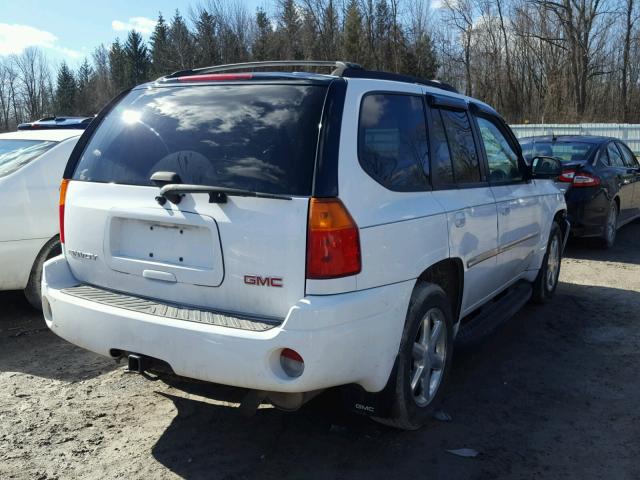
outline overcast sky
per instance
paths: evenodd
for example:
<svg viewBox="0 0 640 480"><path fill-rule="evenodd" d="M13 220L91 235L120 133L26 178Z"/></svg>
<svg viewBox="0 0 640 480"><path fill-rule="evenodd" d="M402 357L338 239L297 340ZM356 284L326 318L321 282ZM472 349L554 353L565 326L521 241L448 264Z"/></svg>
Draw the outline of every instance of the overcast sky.
<svg viewBox="0 0 640 480"><path fill-rule="evenodd" d="M128 30L135 28L147 38L151 32L160 10L166 19L171 19L177 7L186 18L191 7L198 4L198 0L84 0L0 0L0 57L21 52L28 46L38 46L44 50L54 67L64 60L71 64L74 68L100 44L110 44L116 37L125 38ZM249 10L254 11L258 5L272 4L263 0L243 0Z"/></svg>

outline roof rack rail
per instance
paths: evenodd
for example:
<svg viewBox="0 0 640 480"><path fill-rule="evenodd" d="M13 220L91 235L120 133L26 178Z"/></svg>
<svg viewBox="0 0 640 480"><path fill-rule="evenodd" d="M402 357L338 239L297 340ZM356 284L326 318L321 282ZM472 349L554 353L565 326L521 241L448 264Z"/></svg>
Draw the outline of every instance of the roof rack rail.
<svg viewBox="0 0 640 480"><path fill-rule="evenodd" d="M283 61L260 61L229 64L185 70L174 72L162 78L171 79L178 77L243 70L251 70L259 68L267 68L276 67L280 68L289 67L322 67L333 68L331 75L348 78L362 78L387 80L418 84L441 89L455 93L459 93L457 89L450 85L436 80L425 80L413 76L387 72L367 70L357 63L341 61L295 60L287 60Z"/></svg>
<svg viewBox="0 0 640 480"><path fill-rule="evenodd" d="M346 69L359 70L363 68L358 64L350 62L336 61L295 60L293 61L268 61L248 62L213 66L187 70L177 71L166 76L163 78L173 78L181 76L188 76L193 75L250 69L277 67L293 67L297 66L308 67L322 67L333 68L332 75L341 76Z"/></svg>
<svg viewBox="0 0 640 480"><path fill-rule="evenodd" d="M428 80L422 79L409 75L380 71L374 71L362 69L346 69L341 76L349 78L360 78L386 80L418 84L444 90L455 93L460 93L457 89L451 85L437 80Z"/></svg>

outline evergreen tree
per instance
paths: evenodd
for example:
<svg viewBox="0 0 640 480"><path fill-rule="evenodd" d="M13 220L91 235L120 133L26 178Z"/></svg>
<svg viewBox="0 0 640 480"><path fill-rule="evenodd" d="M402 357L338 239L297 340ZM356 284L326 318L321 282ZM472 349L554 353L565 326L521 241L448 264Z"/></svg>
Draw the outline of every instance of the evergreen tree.
<svg viewBox="0 0 640 480"><path fill-rule="evenodd" d="M126 78L127 86L135 86L148 80L150 71L150 63L148 50L141 35L133 29L129 33L123 49L124 56L126 61Z"/></svg>
<svg viewBox="0 0 640 480"><path fill-rule="evenodd" d="M111 81L112 86L113 84L114 93L120 92L129 86L127 79L127 61L125 53L120 43L119 39L116 39L109 51L109 66Z"/></svg>
<svg viewBox="0 0 640 480"><path fill-rule="evenodd" d="M195 67L201 67L220 64L220 55L216 29L216 17L203 8L198 15L195 24L196 30L194 35L195 39Z"/></svg>
<svg viewBox="0 0 640 480"><path fill-rule="evenodd" d="M254 60L260 61L269 60L273 50L273 32L270 21L266 13L262 8L258 8L256 12L256 31L252 46L252 55Z"/></svg>
<svg viewBox="0 0 640 480"><path fill-rule="evenodd" d="M169 38L169 26L167 25L161 12L160 12L155 26L150 38L150 45L152 68L153 75L159 77L171 73L171 68L169 65L170 47Z"/></svg>
<svg viewBox="0 0 640 480"><path fill-rule="evenodd" d="M172 20L169 32L170 55L169 56L173 70L183 70L192 68L194 63L195 51L193 37L177 8L175 14Z"/></svg>
<svg viewBox="0 0 640 480"><path fill-rule="evenodd" d="M55 93L55 115L73 115L75 106L76 82L73 73L66 63L67 62L63 62L60 67L57 74L57 79Z"/></svg>
<svg viewBox="0 0 640 480"><path fill-rule="evenodd" d="M350 61L359 62L363 62L363 37L362 18L357 0L350 0L345 14L343 40L342 51L343 49L343 58Z"/></svg>
<svg viewBox="0 0 640 480"><path fill-rule="evenodd" d="M406 49L405 61L404 62L406 73L425 79L432 79L436 77L438 66L438 61L436 52L430 35L426 32L416 39L415 43L412 48Z"/></svg>
<svg viewBox="0 0 640 480"><path fill-rule="evenodd" d="M76 76L77 80L77 90L75 110L75 114L88 115L97 113L93 111L96 108L93 104L94 94L93 96L94 73L93 69L86 58L85 59L79 68Z"/></svg>
<svg viewBox="0 0 640 480"><path fill-rule="evenodd" d="M288 60L301 59L303 56L301 41L301 19L298 12L298 8L294 0L281 0L281 9L279 19L280 47L280 54L282 58Z"/></svg>

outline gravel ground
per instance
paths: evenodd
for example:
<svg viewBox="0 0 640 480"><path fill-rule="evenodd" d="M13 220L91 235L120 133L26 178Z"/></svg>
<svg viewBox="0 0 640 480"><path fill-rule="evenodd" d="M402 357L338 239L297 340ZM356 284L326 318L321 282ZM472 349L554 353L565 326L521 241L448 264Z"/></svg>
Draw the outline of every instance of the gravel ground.
<svg viewBox="0 0 640 480"><path fill-rule="evenodd" d="M242 417L237 408L240 391L204 384L170 385L123 373L124 367L73 346L49 332L40 316L29 309L20 292L0 292L0 479L135 478L411 478L640 478L640 228L637 222L620 230L616 247L609 251L593 249L588 242L572 242L565 256L559 289L553 302L543 307L528 306L479 348L455 355L452 384L443 409L453 418L416 432L398 432L337 409L330 395L322 395L296 413L283 413L272 408L261 408L253 418ZM481 452L476 458L463 458L447 453L447 449L471 448Z"/></svg>

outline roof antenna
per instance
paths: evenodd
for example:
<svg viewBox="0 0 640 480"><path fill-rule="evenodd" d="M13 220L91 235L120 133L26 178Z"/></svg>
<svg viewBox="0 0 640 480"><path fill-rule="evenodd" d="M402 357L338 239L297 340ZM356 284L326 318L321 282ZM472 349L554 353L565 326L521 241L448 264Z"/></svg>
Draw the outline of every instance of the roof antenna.
<svg viewBox="0 0 640 480"><path fill-rule="evenodd" d="M552 131L552 142L558 141L557 140L557 136L553 130Z"/></svg>

